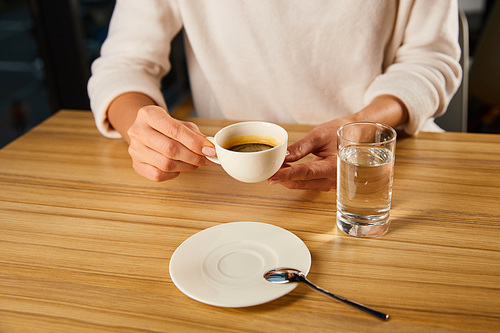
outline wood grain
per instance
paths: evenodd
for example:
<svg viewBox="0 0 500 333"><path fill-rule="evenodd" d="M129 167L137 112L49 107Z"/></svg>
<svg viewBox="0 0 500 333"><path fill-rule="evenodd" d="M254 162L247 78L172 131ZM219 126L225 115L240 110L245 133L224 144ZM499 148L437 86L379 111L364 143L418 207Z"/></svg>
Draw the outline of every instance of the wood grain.
<svg viewBox="0 0 500 333"><path fill-rule="evenodd" d="M391 228L387 234L375 239L359 239L342 234L335 226L335 192L290 191L278 185L240 183L227 176L219 166L204 167L164 183L154 183L136 175L132 168L125 142L103 138L96 129L90 112L64 110L0 151L0 332L199 332L260 332L264 331L313 332L347 331L352 332L496 332L500 330L500 136L456 133L421 133L415 137L399 139L397 147ZM287 295L267 304L245 308L220 308L199 303L182 294L170 280L168 265L172 253L186 238L205 228L233 221L257 221L277 225L293 232L305 242L312 254L310 280L327 289L390 314L389 322L381 322L302 286ZM208 119L193 119L205 134L210 135L229 122ZM285 125L292 143L302 137L312 127L300 125Z"/></svg>

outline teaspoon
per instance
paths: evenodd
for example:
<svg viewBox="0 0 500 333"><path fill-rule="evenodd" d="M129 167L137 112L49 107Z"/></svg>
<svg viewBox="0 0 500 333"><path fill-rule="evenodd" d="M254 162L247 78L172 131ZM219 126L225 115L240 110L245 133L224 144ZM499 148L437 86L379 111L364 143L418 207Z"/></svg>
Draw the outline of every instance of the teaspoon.
<svg viewBox="0 0 500 333"><path fill-rule="evenodd" d="M289 268L278 268L269 271L264 274L264 278L268 281L274 283L280 284L284 284L292 282L303 282L313 289L323 294L340 301L355 308L382 320L389 320L389 315L379 311L373 309L366 306L349 300L341 296L334 294L319 287L310 282L301 271L295 269Z"/></svg>

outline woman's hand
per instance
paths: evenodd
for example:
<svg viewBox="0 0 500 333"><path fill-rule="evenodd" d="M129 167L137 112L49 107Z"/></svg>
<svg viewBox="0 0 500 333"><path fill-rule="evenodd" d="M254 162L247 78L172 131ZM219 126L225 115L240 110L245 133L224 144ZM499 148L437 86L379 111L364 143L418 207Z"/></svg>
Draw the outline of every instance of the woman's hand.
<svg viewBox="0 0 500 333"><path fill-rule="evenodd" d="M269 185L279 183L288 188L327 191L336 188L337 161L337 129L347 123L360 121L379 122L393 127L408 122L408 112L402 102L394 96L384 95L378 97L358 112L345 118L339 118L317 126L303 138L289 147L287 156L284 164L280 170L268 180ZM313 154L314 158L312 162L290 165L289 163L298 161L309 154Z"/></svg>
<svg viewBox="0 0 500 333"><path fill-rule="evenodd" d="M211 142L206 139L195 124L174 119L162 108L158 106L146 106L139 109L136 119L127 131L129 139L129 152L133 162L133 167L138 174L153 181L163 181L176 178L181 172L195 170L200 166L212 164L204 156L214 156L215 151Z"/></svg>
<svg viewBox="0 0 500 333"><path fill-rule="evenodd" d="M150 97L140 93L130 92L118 96L110 105L107 113L109 122L129 144L129 152L133 162L133 167L138 174L154 181L163 181L175 178L183 171L193 170L203 165L212 164L204 156L215 156L215 150L213 144L206 139L195 124L177 120L171 117L166 110L156 105Z"/></svg>
<svg viewBox="0 0 500 333"><path fill-rule="evenodd" d="M327 191L336 188L337 152L337 129L347 122L341 119L338 119L322 124L316 127L303 138L288 147L288 154L285 159L285 163L281 169L267 181L270 185L279 183L284 186L291 189L301 189ZM309 154L315 155L313 161L299 164L291 165L289 163L296 162Z"/></svg>

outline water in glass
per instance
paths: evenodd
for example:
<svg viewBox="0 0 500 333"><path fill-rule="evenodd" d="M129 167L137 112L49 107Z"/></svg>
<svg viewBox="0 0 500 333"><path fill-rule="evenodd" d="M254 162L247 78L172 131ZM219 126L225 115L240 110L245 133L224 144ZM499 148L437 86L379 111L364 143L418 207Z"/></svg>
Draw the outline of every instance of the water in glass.
<svg viewBox="0 0 500 333"><path fill-rule="evenodd" d="M340 229L347 233L355 236L368 237L378 236L386 232L388 228L391 203L394 162L393 153L388 148L356 145L343 147L338 151L337 164L338 169L337 178L337 223Z"/></svg>

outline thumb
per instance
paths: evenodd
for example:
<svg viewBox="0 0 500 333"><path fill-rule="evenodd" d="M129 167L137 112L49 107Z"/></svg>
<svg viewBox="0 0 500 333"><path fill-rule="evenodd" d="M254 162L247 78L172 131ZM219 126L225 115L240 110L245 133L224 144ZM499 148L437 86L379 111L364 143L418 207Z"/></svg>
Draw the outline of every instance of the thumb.
<svg viewBox="0 0 500 333"><path fill-rule="evenodd" d="M306 136L288 147L288 152L284 162L294 162L299 160L306 156L317 149L317 141L314 135L309 132Z"/></svg>

